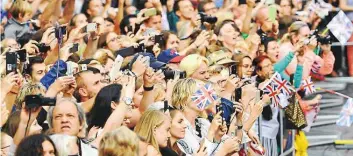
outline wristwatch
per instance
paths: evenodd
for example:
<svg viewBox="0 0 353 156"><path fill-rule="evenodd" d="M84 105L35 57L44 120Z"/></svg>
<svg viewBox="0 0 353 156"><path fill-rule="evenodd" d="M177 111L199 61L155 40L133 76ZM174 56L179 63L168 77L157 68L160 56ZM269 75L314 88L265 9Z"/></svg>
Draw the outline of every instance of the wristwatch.
<svg viewBox="0 0 353 156"><path fill-rule="evenodd" d="M125 104L129 106L132 104L132 98L127 97L123 97L123 99L122 99Z"/></svg>

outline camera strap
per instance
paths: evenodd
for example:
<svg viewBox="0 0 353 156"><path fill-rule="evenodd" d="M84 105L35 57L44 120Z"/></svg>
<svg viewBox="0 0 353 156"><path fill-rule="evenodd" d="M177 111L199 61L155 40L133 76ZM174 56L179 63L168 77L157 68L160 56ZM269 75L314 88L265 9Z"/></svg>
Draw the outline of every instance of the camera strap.
<svg viewBox="0 0 353 156"><path fill-rule="evenodd" d="M199 121L197 117L195 120L195 122L196 130L198 134L197 134L201 139L202 137L201 130L201 126Z"/></svg>

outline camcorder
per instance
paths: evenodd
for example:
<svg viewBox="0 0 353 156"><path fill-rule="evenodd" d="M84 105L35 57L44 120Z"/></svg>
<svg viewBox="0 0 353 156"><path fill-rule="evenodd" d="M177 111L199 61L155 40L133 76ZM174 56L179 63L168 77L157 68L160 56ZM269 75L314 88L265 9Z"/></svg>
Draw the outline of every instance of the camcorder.
<svg viewBox="0 0 353 156"><path fill-rule="evenodd" d="M185 79L186 77L186 72L184 71L180 71L171 69L167 67L160 69L162 70L166 80L178 78L181 79Z"/></svg>
<svg viewBox="0 0 353 156"><path fill-rule="evenodd" d="M215 24L217 21L218 20L217 17L206 15L205 13L201 12L199 14L201 18L201 23L205 23L204 22L211 24Z"/></svg>
<svg viewBox="0 0 353 156"><path fill-rule="evenodd" d="M327 44L331 44L332 43L330 34L329 34L325 36L323 36L319 35L317 28L310 36L309 38L312 38L310 37L315 36L317 40L317 42L321 43L323 45Z"/></svg>
<svg viewBox="0 0 353 156"><path fill-rule="evenodd" d="M28 109L35 108L41 106L55 106L56 100L56 98L52 98L44 97L41 95L27 95L25 98L25 100L26 108L30 108Z"/></svg>
<svg viewBox="0 0 353 156"><path fill-rule="evenodd" d="M50 46L43 43L34 43L38 48L40 53L46 53L50 50Z"/></svg>

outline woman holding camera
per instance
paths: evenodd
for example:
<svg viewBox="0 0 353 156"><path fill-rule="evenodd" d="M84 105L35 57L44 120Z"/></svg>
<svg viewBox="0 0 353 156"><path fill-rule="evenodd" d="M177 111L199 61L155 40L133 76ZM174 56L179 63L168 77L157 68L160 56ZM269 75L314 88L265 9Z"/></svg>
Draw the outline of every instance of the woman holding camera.
<svg viewBox="0 0 353 156"><path fill-rule="evenodd" d="M316 73L325 75L331 73L333 69L333 63L335 59L333 55L328 55L332 53L329 48L324 48L324 55L323 53L322 58L314 53L314 50L318 43L317 44L316 38L310 36L311 32L308 26L305 22L297 21L292 23L287 34L284 35L282 39L282 43L279 49L280 53L279 54L279 58L281 59L288 55L289 51L300 50L296 47L304 46L300 51L299 55L294 57L302 56L303 58L299 63L299 59L293 59L285 70L285 73L280 75L288 80L291 74L295 73L295 67L299 64L303 64L303 73L302 79L307 79L312 71ZM295 85L296 89L299 85Z"/></svg>

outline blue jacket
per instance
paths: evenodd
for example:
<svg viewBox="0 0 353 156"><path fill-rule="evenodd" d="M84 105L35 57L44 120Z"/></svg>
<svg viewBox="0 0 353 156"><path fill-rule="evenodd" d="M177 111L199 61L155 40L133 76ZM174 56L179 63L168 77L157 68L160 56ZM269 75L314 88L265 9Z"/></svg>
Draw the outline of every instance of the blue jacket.
<svg viewBox="0 0 353 156"><path fill-rule="evenodd" d="M44 76L40 81L46 88L47 90L51 84L54 83L57 77L57 73L58 65L59 63L59 70L58 77L65 76L67 70L67 66L66 62L62 61L63 60L58 60L52 67Z"/></svg>

